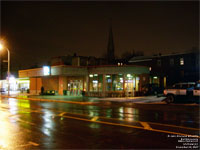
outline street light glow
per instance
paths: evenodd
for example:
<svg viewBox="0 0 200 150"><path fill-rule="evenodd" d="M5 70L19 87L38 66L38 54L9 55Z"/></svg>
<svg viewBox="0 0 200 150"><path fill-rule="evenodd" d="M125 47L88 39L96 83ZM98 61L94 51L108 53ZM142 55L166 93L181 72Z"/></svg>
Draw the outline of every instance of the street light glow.
<svg viewBox="0 0 200 150"><path fill-rule="evenodd" d="M0 50L4 49L3 48L3 46L0 42Z"/></svg>

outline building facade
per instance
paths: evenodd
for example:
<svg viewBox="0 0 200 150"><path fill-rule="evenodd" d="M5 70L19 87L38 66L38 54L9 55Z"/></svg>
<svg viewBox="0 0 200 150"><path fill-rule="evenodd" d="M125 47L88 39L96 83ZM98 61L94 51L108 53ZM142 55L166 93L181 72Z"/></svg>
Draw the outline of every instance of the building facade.
<svg viewBox="0 0 200 150"><path fill-rule="evenodd" d="M149 67L150 71L150 83L157 83L161 86L163 87L170 86L175 83L182 82L195 82L199 80L200 79L199 68L199 52L197 51L193 51L189 52L181 53L165 55L149 56L145 56L135 57L129 60L129 63L133 65L138 65L145 66Z"/></svg>
<svg viewBox="0 0 200 150"><path fill-rule="evenodd" d="M85 67L77 66L58 65L56 66L48 66L41 68L22 70L19 71L19 78L29 78L30 82L30 94L40 94L41 90L43 86L45 91L53 90L56 94L61 95L81 95L83 90L86 96L109 97L137 96L140 93L142 85L143 85L149 82L149 67L135 66L89 66Z"/></svg>

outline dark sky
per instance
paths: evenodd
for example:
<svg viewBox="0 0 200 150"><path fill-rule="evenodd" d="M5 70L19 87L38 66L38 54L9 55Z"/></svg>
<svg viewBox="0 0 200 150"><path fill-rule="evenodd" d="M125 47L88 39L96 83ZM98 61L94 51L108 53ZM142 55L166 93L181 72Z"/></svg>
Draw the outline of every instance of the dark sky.
<svg viewBox="0 0 200 150"><path fill-rule="evenodd" d="M124 52L134 50L143 51L145 55L153 54L161 52L162 53L181 52L199 46L199 5L198 1L188 2L190 1L166 2L157 1L151 2L139 2L135 1L129 2L57 2L53 1L39 2L11 2L5 1L1 3L1 38L6 41L11 53L11 60L13 67L17 66L28 67L32 64L38 62L42 63L52 57L76 53L79 55L100 57L106 52L107 48L109 25L109 18L112 17L112 23L115 49L115 53L118 57Z"/></svg>

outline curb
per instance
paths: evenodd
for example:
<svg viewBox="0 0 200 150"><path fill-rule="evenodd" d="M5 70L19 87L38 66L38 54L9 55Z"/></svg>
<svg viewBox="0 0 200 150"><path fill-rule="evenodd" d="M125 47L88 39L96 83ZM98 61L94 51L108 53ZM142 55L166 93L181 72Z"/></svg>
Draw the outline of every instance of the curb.
<svg viewBox="0 0 200 150"><path fill-rule="evenodd" d="M28 98L18 97L8 96L4 95L6 96L0 96L2 97L9 98L22 99L27 100L38 101L51 102L66 103L72 104L87 105L93 105L99 103L97 102L76 102L70 101L56 100L45 99L33 98Z"/></svg>

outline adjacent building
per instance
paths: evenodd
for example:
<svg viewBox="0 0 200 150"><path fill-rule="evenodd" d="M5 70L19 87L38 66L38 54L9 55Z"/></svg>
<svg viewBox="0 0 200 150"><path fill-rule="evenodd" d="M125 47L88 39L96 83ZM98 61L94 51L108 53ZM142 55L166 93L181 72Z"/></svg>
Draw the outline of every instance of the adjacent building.
<svg viewBox="0 0 200 150"><path fill-rule="evenodd" d="M182 82L195 82L199 80L200 79L199 68L199 51L195 50L197 51L192 51L181 53L170 54L166 55L162 55L160 54L156 56L147 56L133 57L133 58L129 60L129 63L133 65L139 65L149 67L150 71L150 83L157 83L161 86L165 87L169 85L169 86L175 83Z"/></svg>

